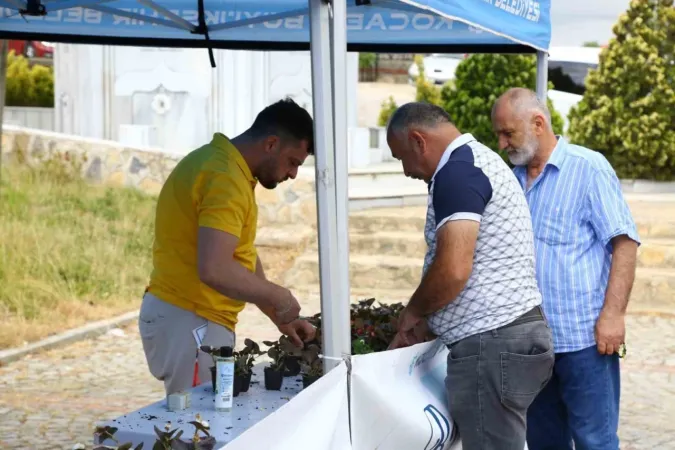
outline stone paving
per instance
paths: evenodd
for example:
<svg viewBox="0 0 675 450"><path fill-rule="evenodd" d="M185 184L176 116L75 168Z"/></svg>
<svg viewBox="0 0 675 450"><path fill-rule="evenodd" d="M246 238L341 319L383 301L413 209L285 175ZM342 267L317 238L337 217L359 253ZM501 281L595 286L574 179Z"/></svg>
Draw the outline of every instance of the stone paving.
<svg viewBox="0 0 675 450"><path fill-rule="evenodd" d="M163 395L162 385L148 374L137 329L135 324L122 329L116 329L96 339L76 343L66 347L31 356L0 369L0 449L70 449L75 442L91 444L93 427L96 421L113 418L161 399ZM675 449L675 371L675 316L628 315L628 354L622 365L622 411L620 432L623 450L654 449ZM238 333L241 342L247 336L258 340L277 337L276 331L254 307L243 316Z"/></svg>

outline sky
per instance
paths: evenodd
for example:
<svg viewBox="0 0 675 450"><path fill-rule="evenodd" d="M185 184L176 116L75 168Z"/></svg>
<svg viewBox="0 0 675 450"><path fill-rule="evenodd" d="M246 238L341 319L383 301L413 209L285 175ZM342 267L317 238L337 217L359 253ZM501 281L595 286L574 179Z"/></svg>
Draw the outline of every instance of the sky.
<svg viewBox="0 0 675 450"><path fill-rule="evenodd" d="M612 28L621 14L628 8L630 0L551 0L552 35L551 46L577 46L589 41L596 41L604 45L613 36Z"/></svg>

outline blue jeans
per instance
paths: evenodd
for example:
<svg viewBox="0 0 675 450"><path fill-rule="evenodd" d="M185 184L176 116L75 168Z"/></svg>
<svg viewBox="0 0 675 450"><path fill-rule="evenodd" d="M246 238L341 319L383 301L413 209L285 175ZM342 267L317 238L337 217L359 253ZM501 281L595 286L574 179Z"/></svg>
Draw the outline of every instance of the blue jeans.
<svg viewBox="0 0 675 450"><path fill-rule="evenodd" d="M579 351L556 354L553 374L548 384L536 398L528 409L527 443L529 450L572 450L572 440L576 450L619 450L618 428L620 389L620 371L618 355L599 355L596 345Z"/></svg>

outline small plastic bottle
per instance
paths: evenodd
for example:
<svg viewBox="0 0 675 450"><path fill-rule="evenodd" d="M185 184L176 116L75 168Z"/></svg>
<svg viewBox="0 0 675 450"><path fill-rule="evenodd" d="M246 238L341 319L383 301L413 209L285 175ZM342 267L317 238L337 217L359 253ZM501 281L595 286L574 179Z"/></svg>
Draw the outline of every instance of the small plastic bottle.
<svg viewBox="0 0 675 450"><path fill-rule="evenodd" d="M216 368L216 380L215 407L216 411L223 412L231 411L233 402L234 367L233 349L230 347L221 347L215 356Z"/></svg>

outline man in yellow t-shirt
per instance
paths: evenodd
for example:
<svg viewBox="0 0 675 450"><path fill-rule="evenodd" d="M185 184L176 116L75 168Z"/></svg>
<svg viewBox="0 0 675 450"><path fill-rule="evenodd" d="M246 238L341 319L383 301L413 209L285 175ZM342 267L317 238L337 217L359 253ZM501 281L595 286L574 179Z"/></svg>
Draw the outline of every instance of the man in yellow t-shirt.
<svg viewBox="0 0 675 450"><path fill-rule="evenodd" d="M253 303L267 315L283 334L287 335L299 346L315 337L315 327L299 317L300 305L289 290L266 280L255 246L257 211L254 190L258 181L269 190L289 178L295 178L298 168L313 151L313 122L309 113L290 99L285 99L269 106L262 111L248 130L231 140L219 133L215 134L212 141L186 155L171 172L162 189L157 202L152 275L140 308L139 329L149 369L153 376L164 382L167 395L192 387L195 358L198 353L199 379L203 382L210 379L210 368L213 364L208 355L198 351L193 329L205 330L202 345L221 346L234 346L237 316L247 303Z"/></svg>

